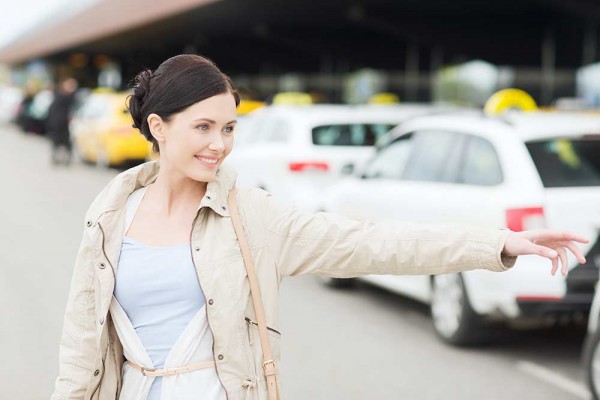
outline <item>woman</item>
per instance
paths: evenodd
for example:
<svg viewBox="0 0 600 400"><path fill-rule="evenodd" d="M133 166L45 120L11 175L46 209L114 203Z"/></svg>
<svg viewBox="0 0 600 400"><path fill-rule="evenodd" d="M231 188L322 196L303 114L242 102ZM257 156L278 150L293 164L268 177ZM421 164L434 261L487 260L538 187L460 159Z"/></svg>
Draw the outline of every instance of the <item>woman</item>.
<svg viewBox="0 0 600 400"><path fill-rule="evenodd" d="M236 399L265 399L267 395L261 348L249 285L227 202L228 193L235 185L235 174L221 165L233 147L236 112L240 100L231 82L211 61L197 55L180 55L164 61L156 70L139 73L129 105L135 126L151 141L160 159L120 173L95 199L87 214L82 243L77 258L64 323L60 352L60 371L52 399ZM544 230L529 232L386 222L377 224L356 221L324 213L308 215L279 202L260 189L238 191L239 211L257 272L275 363L279 358L279 335L277 328L277 295L281 278L308 273L334 277L349 277L365 274L432 274L456 272L478 268L501 272L513 266L518 255L534 254L551 259L553 275L562 261L562 273L566 275L566 248L585 262L574 242L586 243L584 239L568 233Z"/></svg>
<svg viewBox="0 0 600 400"><path fill-rule="evenodd" d="M52 143L51 158L52 165L57 165L61 163L59 156L59 151L61 147L66 153L66 157L62 163L68 165L70 164L72 153L72 146L70 136L69 121L75 102L75 97L78 84L74 78L68 78L61 81L54 93L54 98L48 110L48 116L46 122L46 129L49 137Z"/></svg>

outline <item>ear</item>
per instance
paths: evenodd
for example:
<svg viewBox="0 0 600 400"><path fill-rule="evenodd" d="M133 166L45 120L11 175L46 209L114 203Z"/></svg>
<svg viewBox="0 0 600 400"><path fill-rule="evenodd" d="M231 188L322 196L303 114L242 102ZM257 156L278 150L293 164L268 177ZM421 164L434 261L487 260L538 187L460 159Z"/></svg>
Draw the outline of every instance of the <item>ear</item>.
<svg viewBox="0 0 600 400"><path fill-rule="evenodd" d="M165 132L166 128L165 123L159 115L152 113L148 115L147 120L150 132L155 139L159 142L164 142L165 138Z"/></svg>

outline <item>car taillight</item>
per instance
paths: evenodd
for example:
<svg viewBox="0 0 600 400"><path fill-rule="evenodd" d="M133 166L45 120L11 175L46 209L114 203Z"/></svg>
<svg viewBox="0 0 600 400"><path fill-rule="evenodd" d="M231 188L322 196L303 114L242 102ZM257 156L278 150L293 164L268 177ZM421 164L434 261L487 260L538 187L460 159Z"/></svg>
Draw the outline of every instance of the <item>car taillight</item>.
<svg viewBox="0 0 600 400"><path fill-rule="evenodd" d="M546 227L546 223L544 215L544 211L542 207L532 207L528 208L524 208L510 209L506 210L506 222L509 229L513 231L519 231L544 228Z"/></svg>
<svg viewBox="0 0 600 400"><path fill-rule="evenodd" d="M289 167L290 171L295 172L301 172L309 170L317 170L327 172L329 169L329 165L324 162L290 162Z"/></svg>

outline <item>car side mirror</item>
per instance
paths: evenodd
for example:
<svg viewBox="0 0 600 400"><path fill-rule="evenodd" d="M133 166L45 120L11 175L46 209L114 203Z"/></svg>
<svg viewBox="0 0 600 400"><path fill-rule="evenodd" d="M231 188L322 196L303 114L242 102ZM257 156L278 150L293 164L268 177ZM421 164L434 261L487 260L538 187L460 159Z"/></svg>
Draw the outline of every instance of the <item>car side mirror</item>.
<svg viewBox="0 0 600 400"><path fill-rule="evenodd" d="M347 176L353 175L355 170L355 166L353 163L349 163L344 165L343 165L341 169L341 174Z"/></svg>

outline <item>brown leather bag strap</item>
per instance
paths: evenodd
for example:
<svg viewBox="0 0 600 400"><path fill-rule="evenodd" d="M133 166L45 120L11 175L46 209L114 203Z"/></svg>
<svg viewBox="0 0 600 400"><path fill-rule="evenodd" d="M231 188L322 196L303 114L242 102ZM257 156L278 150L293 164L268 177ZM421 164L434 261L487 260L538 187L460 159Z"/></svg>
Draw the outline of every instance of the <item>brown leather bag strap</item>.
<svg viewBox="0 0 600 400"><path fill-rule="evenodd" d="M268 337L268 333L264 309L261 295L251 253L239 214L236 199L236 189L235 187L229 191L228 200L231 218L240 247L248 278L257 321L263 357L263 367L266 379L269 400L279 400L277 377L277 370L274 362Z"/></svg>

